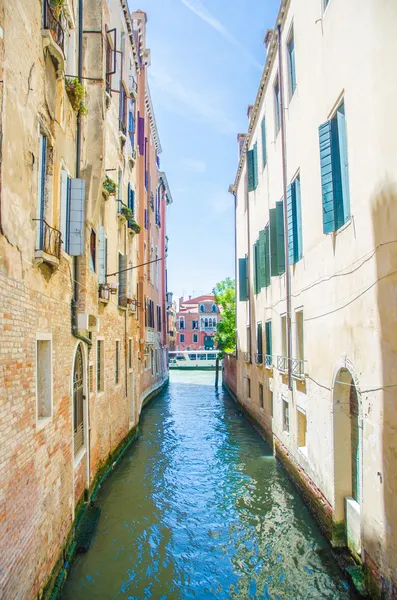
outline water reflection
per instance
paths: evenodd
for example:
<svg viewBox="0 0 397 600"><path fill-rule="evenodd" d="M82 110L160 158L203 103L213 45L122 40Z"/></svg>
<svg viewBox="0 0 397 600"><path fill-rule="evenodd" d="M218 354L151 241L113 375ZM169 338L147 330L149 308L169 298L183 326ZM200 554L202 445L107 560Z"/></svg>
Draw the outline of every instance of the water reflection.
<svg viewBox="0 0 397 600"><path fill-rule="evenodd" d="M213 373L174 372L168 390L150 404L144 414L140 436L116 471L105 484L99 496L102 513L96 538L89 552L77 559L62 596L64 600L125 598L132 599L242 598L261 599L348 599L351 593L331 557L328 546L268 447L241 415L228 395L213 388Z"/></svg>

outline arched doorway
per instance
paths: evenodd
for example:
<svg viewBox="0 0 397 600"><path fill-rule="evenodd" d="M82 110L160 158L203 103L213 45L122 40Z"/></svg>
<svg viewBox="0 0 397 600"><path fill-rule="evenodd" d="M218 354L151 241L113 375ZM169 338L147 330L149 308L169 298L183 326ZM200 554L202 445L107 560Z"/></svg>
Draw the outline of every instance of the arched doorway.
<svg viewBox="0 0 397 600"><path fill-rule="evenodd" d="M73 416L74 438L74 455L76 456L80 450L84 447L84 382L84 366L82 346L79 344L76 351L74 363L73 378Z"/></svg>
<svg viewBox="0 0 397 600"><path fill-rule="evenodd" d="M334 455L334 520L336 527L336 537L335 541L337 545L348 545L354 553L360 554L361 548L361 520L360 513L362 483L362 425L360 399L353 376L347 368L340 368L335 378L333 396L333 433Z"/></svg>

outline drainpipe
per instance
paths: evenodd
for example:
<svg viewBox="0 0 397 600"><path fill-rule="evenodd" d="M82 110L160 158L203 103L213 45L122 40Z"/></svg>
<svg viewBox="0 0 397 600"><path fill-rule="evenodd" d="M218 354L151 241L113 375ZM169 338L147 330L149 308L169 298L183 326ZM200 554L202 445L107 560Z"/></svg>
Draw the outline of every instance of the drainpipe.
<svg viewBox="0 0 397 600"><path fill-rule="evenodd" d="M288 243L288 226L287 203L287 180L286 157L285 109L284 104L283 70L281 32L281 27L279 24L277 28L278 36L279 74L280 100L280 118L282 149L282 162L283 184L284 241L285 253L286 298L287 318L287 354L288 376L288 384L289 390L292 390L292 375L291 371L292 363L292 347L291 314L291 279L289 266Z"/></svg>
<svg viewBox="0 0 397 600"><path fill-rule="evenodd" d="M250 277L251 269L251 254L250 231L250 214L249 205L250 207L249 198L247 174L246 177L246 187L247 217L247 229L248 251L248 275L247 279L248 283L248 293L249 315L249 334L250 332L249 346L248 350L250 355L250 360L249 361L252 365L252 310L251 289L252 289Z"/></svg>
<svg viewBox="0 0 397 600"><path fill-rule="evenodd" d="M236 213L237 209L237 205L236 192L237 191L233 190L234 204L234 241L235 263L235 291L236 299L235 308L236 306L235 315L235 320L236 342L236 347L235 354L237 360L238 358L238 350L237 327L237 291L236 287L237 277L237 260L238 262L237 255L237 215Z"/></svg>

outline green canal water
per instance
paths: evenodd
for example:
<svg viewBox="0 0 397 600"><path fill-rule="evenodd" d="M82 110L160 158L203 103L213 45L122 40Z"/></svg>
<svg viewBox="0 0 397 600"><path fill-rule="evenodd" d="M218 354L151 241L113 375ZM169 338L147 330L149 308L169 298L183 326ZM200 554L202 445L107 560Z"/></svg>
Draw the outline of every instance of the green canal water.
<svg viewBox="0 0 397 600"><path fill-rule="evenodd" d="M98 528L90 550L76 559L62 594L62 600L129 599L279 599L346 599L355 597L332 558L330 548L268 446L239 412L234 402L221 387L217 393L213 387L214 373L172 372L169 387L150 403L142 415L141 434L101 489L97 500L102 510Z"/></svg>

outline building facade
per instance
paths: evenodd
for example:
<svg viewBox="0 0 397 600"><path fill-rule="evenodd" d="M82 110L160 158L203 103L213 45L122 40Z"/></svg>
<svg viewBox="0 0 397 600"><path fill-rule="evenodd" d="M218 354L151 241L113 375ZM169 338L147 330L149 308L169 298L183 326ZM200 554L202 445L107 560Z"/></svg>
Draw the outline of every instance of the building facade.
<svg viewBox="0 0 397 600"><path fill-rule="evenodd" d="M90 496L99 471L137 426L143 402L166 382L168 375L166 330L166 213L171 197L165 173L160 171L158 156L161 150L146 77L151 55L145 44L146 14L129 12L125 0L38 1L27 6L18 0L0 9L2 78L1 92L0 283L0 425L1 429L0 502L0 597L33 597L40 596L64 548L78 510ZM148 298L154 307L154 320L147 317ZM146 359L148 345L154 359L148 366ZM152 271L141 265L151 260ZM18 46L12 32L18 32Z"/></svg>
<svg viewBox="0 0 397 600"><path fill-rule="evenodd" d="M204 295L194 298L189 297L189 300L179 299L179 310L176 315L176 350L184 351L187 350L205 350L214 349L215 345L214 337L216 332L217 323L220 318L219 309L215 302L214 295Z"/></svg>
<svg viewBox="0 0 397 600"><path fill-rule="evenodd" d="M397 413L394 408L397 386L394 301L396 248L392 216L397 194L396 143L397 117L387 98L396 97L397 83L384 75L392 70L396 47L397 5L391 1L375 6L371 1L315 0L304 2L282 0L274 31L266 32L267 57L254 106L249 107L248 134L239 136L240 161L232 189L236 209L237 356L224 362L230 382L235 369L237 399L263 429L335 546L346 546L365 567L371 592L381 591L386 598L397 597L397 517L392 508L397 489L395 470Z"/></svg>

